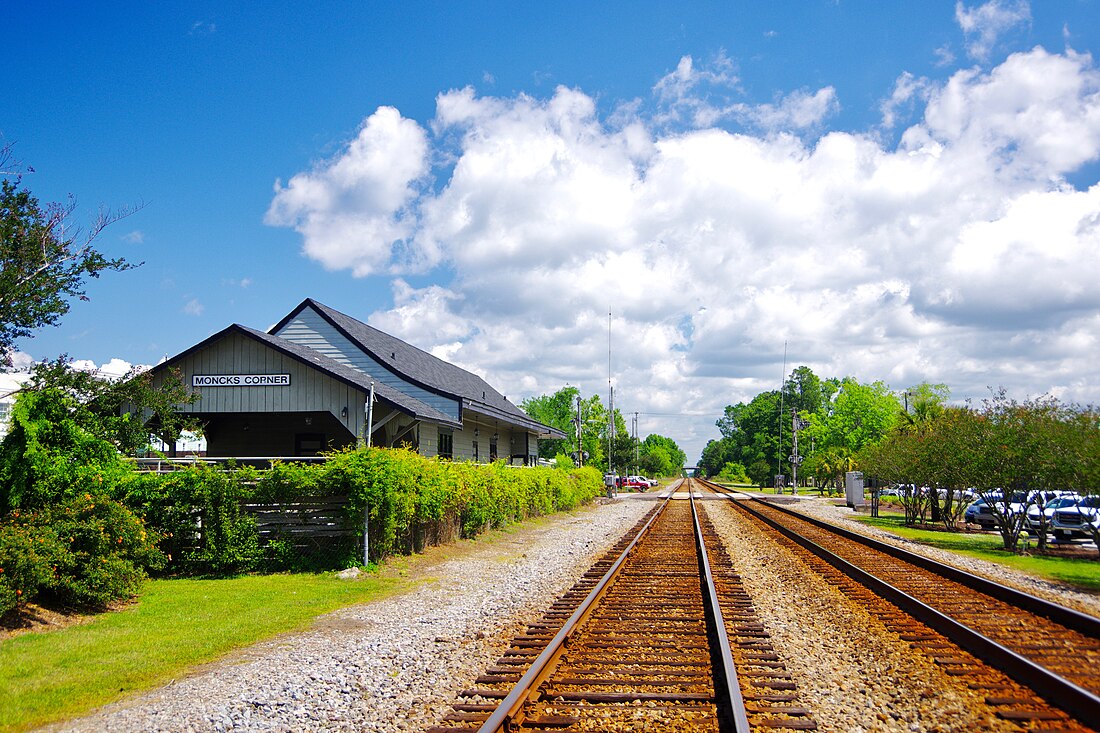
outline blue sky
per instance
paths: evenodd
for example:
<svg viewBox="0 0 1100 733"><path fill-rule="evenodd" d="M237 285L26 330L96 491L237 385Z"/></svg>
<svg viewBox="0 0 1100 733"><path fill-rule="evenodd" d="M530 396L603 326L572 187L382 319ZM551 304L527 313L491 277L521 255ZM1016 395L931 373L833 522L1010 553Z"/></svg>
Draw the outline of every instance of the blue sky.
<svg viewBox="0 0 1100 733"><path fill-rule="evenodd" d="M43 202L77 197L76 224L90 222L99 206L145 205L97 240L108 254L146 263L138 270L103 276L59 326L19 345L28 356L152 364L235 322L264 329L310 296L481 374L516 402L570 384L607 396L607 311L611 310L617 407L642 413L641 431L670 435L694 458L710 438L723 407L777 386L784 370L806 363L820 375L883 381L898 390L925 380L947 383L956 399L981 399L996 385L1021 398L1050 392L1071 401L1099 403L1100 331L1100 75L1096 64L1100 11L1097 0L893 3L808 0L764 3L257 3L6 3L0 11L11 68L0 112L0 139L31 172L22 179Z"/></svg>

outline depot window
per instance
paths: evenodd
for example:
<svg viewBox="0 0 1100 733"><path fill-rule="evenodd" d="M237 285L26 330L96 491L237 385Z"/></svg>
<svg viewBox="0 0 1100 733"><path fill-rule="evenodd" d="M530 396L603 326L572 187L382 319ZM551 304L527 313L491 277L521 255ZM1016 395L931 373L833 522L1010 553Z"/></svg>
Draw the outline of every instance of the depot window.
<svg viewBox="0 0 1100 733"><path fill-rule="evenodd" d="M440 458L453 459L453 431L448 429L440 429L438 435L438 446L437 453Z"/></svg>

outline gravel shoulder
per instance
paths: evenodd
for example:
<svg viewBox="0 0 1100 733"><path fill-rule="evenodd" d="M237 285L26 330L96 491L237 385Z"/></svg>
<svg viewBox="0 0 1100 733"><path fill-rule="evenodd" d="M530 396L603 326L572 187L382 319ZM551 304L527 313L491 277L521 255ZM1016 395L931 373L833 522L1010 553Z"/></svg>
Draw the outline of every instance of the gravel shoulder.
<svg viewBox="0 0 1100 733"><path fill-rule="evenodd" d="M507 648L511 638L537 617L653 506L652 495L625 495L621 498L511 528L488 539L459 544L439 552L439 560L415 563L415 574L431 579L407 593L322 616L309 631L277 637L202 667L164 687L109 705L86 717L44 728L51 731L390 731L420 730L441 720L458 691L466 687Z"/></svg>

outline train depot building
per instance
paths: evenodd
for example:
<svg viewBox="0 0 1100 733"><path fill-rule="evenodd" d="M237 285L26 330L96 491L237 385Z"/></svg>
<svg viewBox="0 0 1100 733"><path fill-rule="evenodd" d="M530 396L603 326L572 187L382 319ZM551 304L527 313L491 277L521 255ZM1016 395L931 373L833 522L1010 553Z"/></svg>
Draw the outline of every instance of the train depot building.
<svg viewBox="0 0 1100 733"><path fill-rule="evenodd" d="M153 384L158 387L169 374L177 374L198 398L193 405L179 405L179 410L203 421L208 457L270 458L315 456L325 451L360 445L388 447L408 446L426 456L481 462L503 459L511 464L532 465L538 460L538 438L563 438L565 434L530 418L478 376L309 298L266 332L234 324L153 368Z"/></svg>

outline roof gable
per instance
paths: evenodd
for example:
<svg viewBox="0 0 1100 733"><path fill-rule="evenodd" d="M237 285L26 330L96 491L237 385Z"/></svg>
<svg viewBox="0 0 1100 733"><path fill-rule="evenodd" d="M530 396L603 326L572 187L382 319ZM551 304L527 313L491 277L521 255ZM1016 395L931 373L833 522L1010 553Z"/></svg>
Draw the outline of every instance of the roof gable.
<svg viewBox="0 0 1100 733"><path fill-rule="evenodd" d="M277 334L308 307L335 328L356 346L385 368L411 382L440 393L462 399L465 408L523 422L531 422L541 427L494 389L482 378L397 338L311 299L308 298L271 329L270 333Z"/></svg>
<svg viewBox="0 0 1100 733"><path fill-rule="evenodd" d="M362 372L328 357L312 349L261 331L238 324L233 324L153 368L154 373L167 369L188 356L209 347L229 335L237 333L263 344L300 362L318 370L339 381L367 392L371 389L372 378ZM373 383L376 397L419 419L457 426L462 424L450 416L400 391L379 383Z"/></svg>

